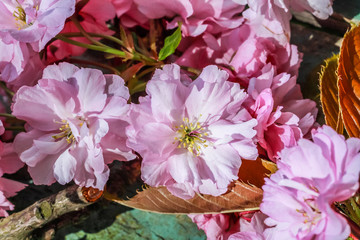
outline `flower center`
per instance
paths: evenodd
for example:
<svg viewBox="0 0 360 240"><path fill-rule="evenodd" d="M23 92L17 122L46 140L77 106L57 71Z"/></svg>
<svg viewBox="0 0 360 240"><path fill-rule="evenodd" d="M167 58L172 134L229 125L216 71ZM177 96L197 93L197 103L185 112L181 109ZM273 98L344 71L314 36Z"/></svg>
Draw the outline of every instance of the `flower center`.
<svg viewBox="0 0 360 240"><path fill-rule="evenodd" d="M312 227L317 225L317 223L321 218L321 211L317 209L316 205L315 207L314 199L310 199L304 199L304 201L309 207L309 209L308 210L302 209L300 210L296 209L297 212L301 213L304 219L303 223L306 225L308 230L311 231Z"/></svg>
<svg viewBox="0 0 360 240"><path fill-rule="evenodd" d="M205 129L201 126L199 122L196 121L195 123L191 122L190 123L188 118L183 118L183 123L182 125L174 127L177 129L178 137L174 137L176 141L179 141L178 148L183 148L187 149L190 153L196 154L198 156L200 155L202 147L203 148L208 147L207 141L204 137L208 136L208 134Z"/></svg>
<svg viewBox="0 0 360 240"><path fill-rule="evenodd" d="M26 14L24 10L21 6L18 6L14 12L13 11L13 16L14 16L16 21L16 25L18 28L18 30L22 29L26 24Z"/></svg>
<svg viewBox="0 0 360 240"><path fill-rule="evenodd" d="M66 138L66 140L69 144L75 142L75 137L74 137L68 122L66 120L62 120L62 122L58 122L62 124L59 129L61 132L59 134L52 136L55 140L62 139L62 138Z"/></svg>

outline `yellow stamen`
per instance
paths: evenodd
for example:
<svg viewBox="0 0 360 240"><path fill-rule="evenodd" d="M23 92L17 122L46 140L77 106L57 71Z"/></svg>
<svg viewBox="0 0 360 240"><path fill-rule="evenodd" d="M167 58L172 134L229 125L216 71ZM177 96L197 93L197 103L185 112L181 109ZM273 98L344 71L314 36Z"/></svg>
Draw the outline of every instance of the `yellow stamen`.
<svg viewBox="0 0 360 240"><path fill-rule="evenodd" d="M198 156L202 153L201 152L202 148L206 148L210 145L204 144L208 141L204 138L204 136L208 136L208 134L204 128L203 128L199 122L190 122L188 118L184 117L183 118L183 123L182 125L173 127L177 130L176 132L180 135L174 138L175 139L174 144L177 140L178 142L178 148L183 148L187 149L190 153L195 154Z"/></svg>

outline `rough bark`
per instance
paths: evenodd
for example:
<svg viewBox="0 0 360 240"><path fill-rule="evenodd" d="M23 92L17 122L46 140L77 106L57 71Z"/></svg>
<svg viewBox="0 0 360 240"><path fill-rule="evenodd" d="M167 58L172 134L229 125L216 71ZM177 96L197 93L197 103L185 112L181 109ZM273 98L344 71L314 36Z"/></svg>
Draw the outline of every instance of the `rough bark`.
<svg viewBox="0 0 360 240"><path fill-rule="evenodd" d="M68 212L77 211L91 204L93 202L88 202L83 196L81 190L83 188L76 186L71 186L63 191L34 203L34 204L22 211L13 214L6 218L0 219L0 238L3 239L12 240L27 239L33 230L43 227L44 225Z"/></svg>

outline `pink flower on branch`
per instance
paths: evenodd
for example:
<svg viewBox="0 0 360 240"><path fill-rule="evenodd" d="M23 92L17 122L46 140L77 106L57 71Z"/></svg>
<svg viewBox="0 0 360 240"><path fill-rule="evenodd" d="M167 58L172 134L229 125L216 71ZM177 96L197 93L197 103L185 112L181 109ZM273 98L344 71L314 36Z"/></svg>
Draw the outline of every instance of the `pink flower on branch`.
<svg viewBox="0 0 360 240"><path fill-rule="evenodd" d="M345 141L344 137L338 134L328 126L323 127L312 131L313 142L305 139L300 139L297 146L285 149L281 152L278 164L278 171L268 179L263 187L264 197L260 210L269 216L264 222L271 227L264 232L271 239L346 239L350 233L350 229L345 219L333 209L333 203L343 201L351 197L359 189L360 159L360 139L352 138Z"/></svg>
<svg viewBox="0 0 360 240"><path fill-rule="evenodd" d="M181 74L179 65L165 65L163 70L157 70L147 86L147 96L140 99L140 104L133 105L130 114L131 125L127 128L128 146L134 149L143 157L142 168L142 179L151 186L165 186L174 194L183 198L192 198L196 192L206 194L219 195L227 191L227 187L230 182L238 178L237 174L241 164L241 159L257 159L257 149L252 139L257 132L253 129L257 123L241 105L248 95L237 84L226 81L229 75L224 71L220 70L215 66L209 66L205 68L197 79L192 82L188 77Z"/></svg>
<svg viewBox="0 0 360 240"><path fill-rule="evenodd" d="M14 140L15 149L18 153L22 161L26 163L35 184L52 184L55 180L64 185L72 180L78 185L103 189L109 174L108 164L115 160L130 160L135 157L125 145L125 128L128 124L126 120L126 116L129 106L126 101L129 97L128 89L124 86L124 82L120 77L113 75L104 75L98 70L85 68L81 69L68 63L62 63L58 65L48 66L44 71L42 78L35 87L21 87L14 97L14 103L12 107L13 113L16 117L27 122L27 132L18 134Z"/></svg>

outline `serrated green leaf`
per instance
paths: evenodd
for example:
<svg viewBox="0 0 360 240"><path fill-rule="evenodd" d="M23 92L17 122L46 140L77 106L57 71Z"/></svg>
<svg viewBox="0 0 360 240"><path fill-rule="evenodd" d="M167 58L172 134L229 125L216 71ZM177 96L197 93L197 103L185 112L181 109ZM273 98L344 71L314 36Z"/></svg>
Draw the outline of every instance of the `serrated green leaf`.
<svg viewBox="0 0 360 240"><path fill-rule="evenodd" d="M171 35L165 38L164 45L162 49L160 50L159 55L159 60L163 60L167 58L169 55L173 54L180 43L181 39L182 39L181 30L181 24L179 24L179 25L175 32Z"/></svg>

